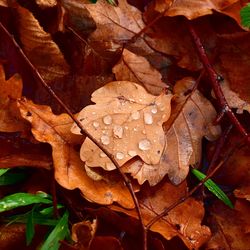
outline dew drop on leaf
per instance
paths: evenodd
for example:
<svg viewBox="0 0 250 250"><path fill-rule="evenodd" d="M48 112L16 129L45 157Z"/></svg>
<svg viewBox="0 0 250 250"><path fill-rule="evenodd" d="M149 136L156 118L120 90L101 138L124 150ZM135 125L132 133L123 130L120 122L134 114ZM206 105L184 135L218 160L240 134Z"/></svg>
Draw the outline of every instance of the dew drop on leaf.
<svg viewBox="0 0 250 250"><path fill-rule="evenodd" d="M103 120L104 124L109 125L112 123L112 117L110 115L106 115L108 116L103 117Z"/></svg>
<svg viewBox="0 0 250 250"><path fill-rule="evenodd" d="M145 139L144 139L140 141L139 144L139 149L143 150L144 151L149 150L151 148L151 144L149 140Z"/></svg>
<svg viewBox="0 0 250 250"><path fill-rule="evenodd" d="M136 120L140 119L140 115L139 111L136 111L132 112L131 116L132 120Z"/></svg>
<svg viewBox="0 0 250 250"><path fill-rule="evenodd" d="M118 138L122 138L123 134L123 128L122 127L118 125L114 125L113 131L114 135L114 137Z"/></svg>
<svg viewBox="0 0 250 250"><path fill-rule="evenodd" d="M145 124L150 125L153 123L153 118L151 114L149 113L144 113L144 120Z"/></svg>
<svg viewBox="0 0 250 250"><path fill-rule="evenodd" d="M108 135L102 135L101 137L101 141L103 145L108 145L110 143L110 139Z"/></svg>
<svg viewBox="0 0 250 250"><path fill-rule="evenodd" d="M93 123L93 127L96 128L100 127L99 126L99 123L95 121Z"/></svg>
<svg viewBox="0 0 250 250"><path fill-rule="evenodd" d="M118 160L122 160L124 158L124 154L120 152L118 152L116 153L116 157Z"/></svg>

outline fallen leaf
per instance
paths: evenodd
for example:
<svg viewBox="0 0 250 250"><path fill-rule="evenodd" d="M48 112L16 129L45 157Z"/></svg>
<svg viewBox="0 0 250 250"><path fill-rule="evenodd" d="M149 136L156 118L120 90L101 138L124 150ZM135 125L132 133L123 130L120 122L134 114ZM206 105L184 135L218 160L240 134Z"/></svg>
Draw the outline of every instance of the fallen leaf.
<svg viewBox="0 0 250 250"><path fill-rule="evenodd" d="M101 250L105 249L114 250L123 250L121 243L117 238L110 236L96 236L93 240L90 246L90 250Z"/></svg>
<svg viewBox="0 0 250 250"><path fill-rule="evenodd" d="M55 115L53 114L48 106L36 105L29 101L24 99L19 101L19 105L22 116L32 124L32 133L38 141L49 143L52 147L52 154L55 172L55 178L59 184L65 188L70 190L78 188L80 189L83 195L87 200L101 204L110 204L115 201L126 208L133 208L134 204L128 190L124 186L123 181L119 178L114 178L107 181L94 181L90 178L87 175L84 168L84 164L79 157L79 153L75 148L76 145L82 141L82 138L69 132L72 125L72 120L67 114Z"/></svg>
<svg viewBox="0 0 250 250"><path fill-rule="evenodd" d="M97 220L95 219L94 218L93 222L89 221L84 221L73 224L72 229L72 240L76 242L73 246L80 250L88 250L92 241L93 241L96 232L97 226Z"/></svg>
<svg viewBox="0 0 250 250"><path fill-rule="evenodd" d="M228 81L230 89L238 95L240 99L241 99L249 104L250 102L250 87L249 83L250 79L249 71L250 63L250 47L249 43L250 37L250 32L241 32L239 33L235 33L231 35L221 35L219 40L218 47L218 51L220 59L220 63L222 71L225 75ZM236 67L235 65L240 65L240 67Z"/></svg>
<svg viewBox="0 0 250 250"><path fill-rule="evenodd" d="M57 1L55 0L35 0L37 5L42 8L47 8L51 7L50 8L55 6L57 5Z"/></svg>
<svg viewBox="0 0 250 250"><path fill-rule="evenodd" d="M169 214L156 222L150 229L151 231L160 233L165 239L169 240L176 236L182 239L182 240L189 249L199 249L200 246L210 238L210 231L208 227L201 224L204 214L204 209L202 203L192 198L190 198L169 212ZM156 216L165 210L169 206L185 195L187 189L186 182L184 182L180 185L176 186L167 181L156 188L146 188L140 196L139 202L142 214L144 224L146 224ZM137 214L135 210L126 210L117 206L112 205L111 207L113 210L122 212L131 216L137 218Z"/></svg>
<svg viewBox="0 0 250 250"><path fill-rule="evenodd" d="M220 85L224 95L230 108L235 108L238 110L236 111L238 114L242 114L244 110L248 111L250 114L250 103L247 102L241 99L238 94L230 89L229 84L224 77L224 81Z"/></svg>
<svg viewBox="0 0 250 250"><path fill-rule="evenodd" d="M137 83L141 85L150 93L157 95L161 94L164 89L168 86L161 80L162 78L161 74L149 64L149 62L143 57L135 54L124 48L120 61L114 66L112 70L116 77L116 80L121 81L126 80L124 81L129 81Z"/></svg>
<svg viewBox="0 0 250 250"><path fill-rule="evenodd" d="M22 48L29 59L37 69L46 82L51 82L59 78L63 77L69 73L69 67L64 58L58 46L52 39L51 35L43 30L38 21L31 12L21 6L17 6L16 10L18 17L18 29L20 40L22 44Z"/></svg>
<svg viewBox="0 0 250 250"><path fill-rule="evenodd" d="M175 0L177 1L169 0L158 0L156 1L155 2L155 9L159 11L160 12L167 10L165 14L167 16L177 16L182 15L191 20L204 15L212 14L214 9L215 10L223 13L225 9L229 7L233 4L239 1L237 0L226 0L228 1L222 0L198 0L200 1L194 0Z"/></svg>
<svg viewBox="0 0 250 250"><path fill-rule="evenodd" d="M250 201L250 186L247 182L246 184L241 184L241 187L238 188L234 190L234 195L238 198L246 199L246 200Z"/></svg>
<svg viewBox="0 0 250 250"><path fill-rule="evenodd" d="M249 210L250 208L248 203L237 200L235 205L235 209L231 209L219 202L215 203L211 209L211 215L209 219L209 224L211 227L212 233L212 237L208 243L206 244L205 249L214 250L226 249L241 250L245 249L248 250L249 248L250 226L249 221Z"/></svg>
<svg viewBox="0 0 250 250"><path fill-rule="evenodd" d="M8 5L7 0L0 0L0 6L7 7L8 7Z"/></svg>
<svg viewBox="0 0 250 250"><path fill-rule="evenodd" d="M173 183L178 184L182 182L186 177L189 171L189 166L200 162L201 154L201 143L204 136L209 140L215 140L220 134L220 127L211 125L216 117L216 112L211 103L197 90L187 97L184 96L184 93L193 86L195 82L192 78L187 77L177 82L174 88L174 93L180 97L177 97L178 103L176 110L173 110L171 117L164 126L166 143L159 163L154 165L145 163L140 160L135 161L131 164L125 165L123 171L128 172L141 184L145 181L148 180L151 186L155 185L161 181L163 177L167 174Z"/></svg>
<svg viewBox="0 0 250 250"><path fill-rule="evenodd" d="M16 75L11 78L7 81L5 80L5 76L4 71L2 65L0 65L0 131L5 132L10 132L23 131L26 129L28 129L28 125L25 120L21 117L19 109L17 107L16 100L21 97L22 93L22 81L20 77L21 76Z"/></svg>
<svg viewBox="0 0 250 250"><path fill-rule="evenodd" d="M97 105L91 105L86 107L79 113L78 118L87 131L95 137L102 145L106 147L109 152L115 156L120 166L131 159L136 155L140 156L143 161L149 164L158 164L164 145L164 133L162 127L163 122L167 121L170 114L170 103L172 96L171 94L166 95L154 96L146 92L144 88L135 83L126 81L118 81L112 82L97 90L92 95L92 101ZM106 170L115 170L115 167L103 152L87 138L83 144L80 151L81 159L86 162L86 165L92 167L101 167ZM76 134L80 134L79 128L75 124L71 131Z"/></svg>

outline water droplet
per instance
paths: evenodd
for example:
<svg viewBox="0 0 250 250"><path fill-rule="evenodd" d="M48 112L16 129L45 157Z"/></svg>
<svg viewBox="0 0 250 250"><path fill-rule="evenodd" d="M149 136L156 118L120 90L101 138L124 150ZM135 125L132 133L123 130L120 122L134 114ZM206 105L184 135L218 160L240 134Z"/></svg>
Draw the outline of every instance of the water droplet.
<svg viewBox="0 0 250 250"><path fill-rule="evenodd" d="M129 156L133 157L137 155L136 151L132 150L129 150L128 153Z"/></svg>
<svg viewBox="0 0 250 250"><path fill-rule="evenodd" d="M113 131L114 135L114 137L118 138L122 138L123 134L123 128L122 127L118 125L114 125Z"/></svg>
<svg viewBox="0 0 250 250"><path fill-rule="evenodd" d="M158 110L157 109L156 107L153 107L151 110L152 113L155 114L156 114Z"/></svg>
<svg viewBox="0 0 250 250"><path fill-rule="evenodd" d="M144 113L144 120L145 124L149 125L153 123L153 118L151 114L149 113Z"/></svg>
<svg viewBox="0 0 250 250"><path fill-rule="evenodd" d="M95 113L97 112L92 112L93 115L97 114Z"/></svg>
<svg viewBox="0 0 250 250"><path fill-rule="evenodd" d="M128 126L125 126L125 129L128 130Z"/></svg>
<svg viewBox="0 0 250 250"><path fill-rule="evenodd" d="M132 129L135 131L137 131L137 128Z"/></svg>
<svg viewBox="0 0 250 250"><path fill-rule="evenodd" d="M139 144L139 149L143 150L144 151L149 150L151 148L151 144L149 140L145 139L144 139L140 141Z"/></svg>
<svg viewBox="0 0 250 250"><path fill-rule="evenodd" d="M99 123L95 121L93 123L93 127L96 128L100 127L99 126Z"/></svg>
<svg viewBox="0 0 250 250"><path fill-rule="evenodd" d="M103 145L108 145L110 143L110 139L108 135L102 135L101 137L101 141Z"/></svg>
<svg viewBox="0 0 250 250"><path fill-rule="evenodd" d="M120 152L118 152L116 153L116 157L118 160L122 160L124 158L124 154Z"/></svg>
<svg viewBox="0 0 250 250"><path fill-rule="evenodd" d="M141 132L144 134L146 134L146 131L144 130Z"/></svg>
<svg viewBox="0 0 250 250"><path fill-rule="evenodd" d="M166 118L166 114L165 113L162 117L162 119L165 119Z"/></svg>
<svg viewBox="0 0 250 250"><path fill-rule="evenodd" d="M136 111L132 112L131 116L132 120L138 120L140 118L140 114L139 111Z"/></svg>
<svg viewBox="0 0 250 250"><path fill-rule="evenodd" d="M101 159L102 158L108 157L107 156L105 153L101 152L100 155Z"/></svg>
<svg viewBox="0 0 250 250"><path fill-rule="evenodd" d="M112 117L110 115L106 115L108 116L103 117L103 120L104 124L109 125L112 123Z"/></svg>

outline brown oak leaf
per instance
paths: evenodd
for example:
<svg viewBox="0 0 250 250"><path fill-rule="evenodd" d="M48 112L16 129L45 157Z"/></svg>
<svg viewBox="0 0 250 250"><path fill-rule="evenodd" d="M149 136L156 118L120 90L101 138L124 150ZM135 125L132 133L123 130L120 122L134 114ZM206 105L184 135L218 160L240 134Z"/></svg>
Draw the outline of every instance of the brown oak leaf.
<svg viewBox="0 0 250 250"><path fill-rule="evenodd" d="M189 249L199 249L200 246L210 238L210 231L208 227L201 224L204 214L204 209L202 203L192 198L190 198L169 212L168 216L165 216L152 225L151 230L160 233L165 239L169 240L176 236L182 239L182 240ZM169 182L165 182L160 186L153 188L147 188L143 190L139 200L143 221L145 225L156 216L162 212L180 198L185 195L187 188L186 182L184 182L177 187ZM126 210L117 206L112 205L111 209L125 213L133 217L137 218L137 214L135 210Z"/></svg>
<svg viewBox="0 0 250 250"><path fill-rule="evenodd" d="M7 81L5 80L5 76L4 71L2 65L0 65L0 131L3 132L10 132L23 131L28 128L28 125L25 120L21 117L19 109L17 107L16 100L21 97L22 93L22 81L20 77L21 76L16 75L12 77Z"/></svg>
<svg viewBox="0 0 250 250"><path fill-rule="evenodd" d="M38 21L30 11L18 5L16 9L18 18L18 28L21 44L22 42L22 47L27 56L33 64L38 70L40 74L41 74L45 81L49 82L53 81L58 78L62 78L69 73L69 67L64 58L58 46L52 39L51 35L43 30Z"/></svg>
<svg viewBox="0 0 250 250"><path fill-rule="evenodd" d="M174 92L177 96L175 100L178 104L175 110L174 109L170 118L164 126L165 134L165 146L159 163L154 165L152 164L147 164L140 160L124 166L124 171L128 172L142 184L145 180L149 181L150 185L156 185L167 174L173 183L178 184L185 179L189 171L189 165L195 164L200 162L201 152L201 142L204 135L209 140L214 140L220 135L220 127L211 125L216 117L216 112L211 103L197 90L187 97L183 94L194 85L194 80L191 78L185 78L175 84Z"/></svg>
<svg viewBox="0 0 250 250"><path fill-rule="evenodd" d="M170 104L172 96L171 94L166 95L162 94L158 96L154 96L146 92L144 88L136 83L125 81L112 82L97 90L92 95L92 101L97 105L91 105L86 107L79 113L78 118L87 130L92 135L115 156L120 166L131 159L136 155L140 156L143 161L149 164L157 164L160 160L161 154L164 147L164 133L162 125L169 118L171 109ZM87 138L81 148L81 159L86 162L86 165L92 167L101 167L106 170L112 170L116 168L102 151ZM79 129L75 124L71 131L76 134L80 134Z"/></svg>
<svg viewBox="0 0 250 250"><path fill-rule="evenodd" d="M124 80L128 81L135 82L141 85L150 93L155 95L159 95L167 86L161 79L162 77L160 73L150 65L148 61L143 57L135 54L124 48L122 56L119 62L114 66L112 70L116 77L116 80L120 81Z"/></svg>
<svg viewBox="0 0 250 250"><path fill-rule="evenodd" d="M90 201L102 204L110 204L115 201L126 208L133 208L134 204L128 190L124 186L123 182L118 178L113 178L97 181L92 180L86 173L84 167L84 163L80 160L79 152L75 149L75 145L82 141L80 137L69 132L72 125L72 120L67 114L55 115L52 112L49 106L36 105L30 101L24 99L19 101L19 105L22 116L32 124L32 133L38 141L49 143L52 147L52 154L55 172L55 178L60 185L70 190L78 188L80 189L84 197Z"/></svg>

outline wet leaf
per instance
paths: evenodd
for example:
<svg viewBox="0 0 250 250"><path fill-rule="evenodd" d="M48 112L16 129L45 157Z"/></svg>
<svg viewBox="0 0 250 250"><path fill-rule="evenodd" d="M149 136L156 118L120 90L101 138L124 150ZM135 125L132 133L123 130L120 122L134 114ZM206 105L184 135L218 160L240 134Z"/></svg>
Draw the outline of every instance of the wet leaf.
<svg viewBox="0 0 250 250"><path fill-rule="evenodd" d="M167 120L170 114L170 103L172 94L155 96L147 93L145 89L135 83L126 81L112 82L99 89L92 94L92 101L97 104L85 108L79 113L78 118L86 129L103 145L108 149L110 153L114 155L121 166L138 154L144 162L150 164L158 164L164 145L164 133L162 127L163 122ZM115 166L111 162L90 140L86 139L81 148L81 159L86 162L86 165L92 167L101 167L106 170L114 170ZM80 134L79 128L74 125L71 131L76 134Z"/></svg>
<svg viewBox="0 0 250 250"><path fill-rule="evenodd" d="M69 132L73 122L67 114L54 115L49 107L40 105L36 105L31 102L32 101L22 100L19 103L22 116L32 124L32 132L38 141L50 143L52 147L52 152L55 171L55 177L58 183L64 187L70 190L78 188L80 189L84 197L90 201L102 204L110 204L115 201L125 207L132 208L134 205L131 197L127 189L124 188L123 181L116 177L108 177L104 180L94 181L87 175L84 168L84 164L81 160L78 152L74 146L82 142L82 136L74 135Z"/></svg>

